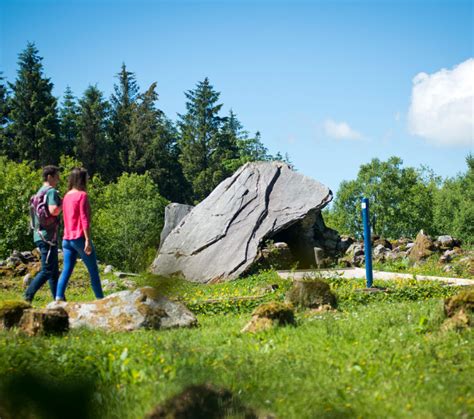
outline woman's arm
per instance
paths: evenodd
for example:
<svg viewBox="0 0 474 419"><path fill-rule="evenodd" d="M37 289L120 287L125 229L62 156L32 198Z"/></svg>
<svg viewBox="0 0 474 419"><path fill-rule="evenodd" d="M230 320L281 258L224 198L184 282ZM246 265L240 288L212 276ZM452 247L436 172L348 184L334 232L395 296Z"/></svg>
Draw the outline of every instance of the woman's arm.
<svg viewBox="0 0 474 419"><path fill-rule="evenodd" d="M83 231L84 232L85 242L84 250L87 255L90 255L92 251L91 243L90 224L90 208L88 200L87 194L84 194L80 201L80 218Z"/></svg>

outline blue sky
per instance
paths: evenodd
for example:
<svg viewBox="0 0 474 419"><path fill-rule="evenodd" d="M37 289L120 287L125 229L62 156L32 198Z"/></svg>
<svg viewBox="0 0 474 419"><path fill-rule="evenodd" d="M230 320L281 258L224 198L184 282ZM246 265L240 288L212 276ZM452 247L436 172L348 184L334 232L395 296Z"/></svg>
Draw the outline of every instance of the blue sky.
<svg viewBox="0 0 474 419"><path fill-rule="evenodd" d="M160 97L159 106L172 120L185 109L184 93L207 76L220 93L226 114L231 107L249 132L261 131L264 144L273 152L287 152L299 171L324 183L336 192L341 181L355 178L360 165L375 157L385 159L392 155L400 156L409 166L427 165L441 176L452 176L465 169L465 156L474 150L472 121L474 76L473 67L473 1L253 1L86 1L0 0L1 32L0 69L10 82L16 77L17 57L28 41L34 41L44 59L45 73L55 84L54 93L60 97L68 84L79 97L89 84L96 84L109 97L122 62L135 73L142 90L157 80ZM413 80L420 73L427 73L417 78L416 89Z"/></svg>

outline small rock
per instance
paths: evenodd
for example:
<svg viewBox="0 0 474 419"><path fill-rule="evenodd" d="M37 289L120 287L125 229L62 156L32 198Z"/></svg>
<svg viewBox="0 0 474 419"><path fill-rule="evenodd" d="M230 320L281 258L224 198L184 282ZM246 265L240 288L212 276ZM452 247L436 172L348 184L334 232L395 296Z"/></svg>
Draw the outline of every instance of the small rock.
<svg viewBox="0 0 474 419"><path fill-rule="evenodd" d="M442 270L445 272L449 272L453 271L454 267L453 266L448 264L449 265L444 266Z"/></svg>
<svg viewBox="0 0 474 419"><path fill-rule="evenodd" d="M129 289L133 289L136 288L136 282L135 282L131 280L127 279L123 281L122 282L123 286L124 286Z"/></svg>
<svg viewBox="0 0 474 419"><path fill-rule="evenodd" d="M32 275L28 273L28 274L25 275L22 282L24 287L25 287L25 288L29 286L32 280Z"/></svg>
<svg viewBox="0 0 474 419"><path fill-rule="evenodd" d="M390 251L389 249L385 247L381 244L379 244L375 246L373 250L373 257L377 259L381 259L385 257Z"/></svg>
<svg viewBox="0 0 474 419"><path fill-rule="evenodd" d="M392 244L387 240L383 238L380 238L376 240L373 242L374 249L377 246L381 245L383 247L387 249L392 250Z"/></svg>
<svg viewBox="0 0 474 419"><path fill-rule="evenodd" d="M285 297L286 301L296 306L314 309L327 304L333 307L336 307L336 298L330 289L329 284L319 279L313 279L311 280L295 280L291 289L287 293Z"/></svg>
<svg viewBox="0 0 474 419"><path fill-rule="evenodd" d="M288 244L284 242L275 242L273 246L278 249L288 249Z"/></svg>
<svg viewBox="0 0 474 419"><path fill-rule="evenodd" d="M8 267L14 268L18 265L22 263L22 261L19 257L13 256L11 256L7 258L6 261Z"/></svg>
<svg viewBox="0 0 474 419"><path fill-rule="evenodd" d="M29 309L25 310L21 319L19 326L25 333L31 336L54 334L61 334L67 332L69 328L68 314L61 306L56 308L44 309Z"/></svg>
<svg viewBox="0 0 474 419"><path fill-rule="evenodd" d="M107 265L104 269L104 274L107 274L113 272L113 266L111 265Z"/></svg>
<svg viewBox="0 0 474 419"><path fill-rule="evenodd" d="M439 236L436 241L438 242L440 246L446 248L450 248L454 246L454 240L452 236L446 235L441 235L443 236Z"/></svg>
<svg viewBox="0 0 474 419"><path fill-rule="evenodd" d="M248 324L242 329L241 333L255 333L270 329L274 326L294 325L295 321L294 312L291 304L276 302L268 302L270 303L265 303L257 307L252 314L252 318Z"/></svg>
<svg viewBox="0 0 474 419"><path fill-rule="evenodd" d="M23 301L18 301L8 300L0 303L0 329L9 329L13 327L17 326L20 321L25 310L29 309L32 306L28 303Z"/></svg>

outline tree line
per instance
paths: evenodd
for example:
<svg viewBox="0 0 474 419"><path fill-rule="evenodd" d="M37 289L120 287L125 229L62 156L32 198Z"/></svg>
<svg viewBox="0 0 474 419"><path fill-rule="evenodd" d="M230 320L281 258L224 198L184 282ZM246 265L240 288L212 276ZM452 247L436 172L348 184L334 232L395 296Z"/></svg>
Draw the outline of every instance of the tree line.
<svg viewBox="0 0 474 419"><path fill-rule="evenodd" d="M112 95L108 100L96 85L89 85L80 98L76 98L70 88L66 88L60 104L52 92L54 84L45 76L41 57L34 43L29 43L19 55L17 75L15 82L7 82L0 73L0 154L15 162L32 161L35 167L59 163L61 156L68 156L82 162L92 176L99 175L105 182L114 182L122 173L149 174L163 197L173 202L196 203L203 199L224 179L229 176L240 166L248 161L265 160L289 160L278 153L272 156L263 144L259 132L251 136L244 128L232 109L226 117L221 115L220 93L214 89L208 78L198 82L194 89L185 92L186 112L179 115L176 123L167 117L157 104L159 98L156 82L142 91L138 85L135 74L122 63Z"/></svg>
<svg viewBox="0 0 474 419"><path fill-rule="evenodd" d="M356 179L341 182L335 198L330 208L325 211L325 221L341 233L360 237L362 228L361 213L361 197L369 197L372 228L375 234L387 238L414 237L421 228L427 233L433 235L451 234L467 243L474 243L474 157L470 153L466 158L466 170L451 178L443 179L426 167L417 168L403 166L402 158L394 156L385 161L374 158L369 163L361 165Z"/></svg>

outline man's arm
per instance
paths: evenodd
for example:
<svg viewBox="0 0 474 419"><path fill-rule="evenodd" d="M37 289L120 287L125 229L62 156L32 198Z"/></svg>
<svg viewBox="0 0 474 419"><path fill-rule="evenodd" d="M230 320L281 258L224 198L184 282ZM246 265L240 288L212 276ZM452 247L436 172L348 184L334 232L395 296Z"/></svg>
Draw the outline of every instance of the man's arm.
<svg viewBox="0 0 474 419"><path fill-rule="evenodd" d="M62 204L58 194L56 190L52 189L53 190L48 191L48 209L51 215L55 216L59 215L62 209Z"/></svg>

